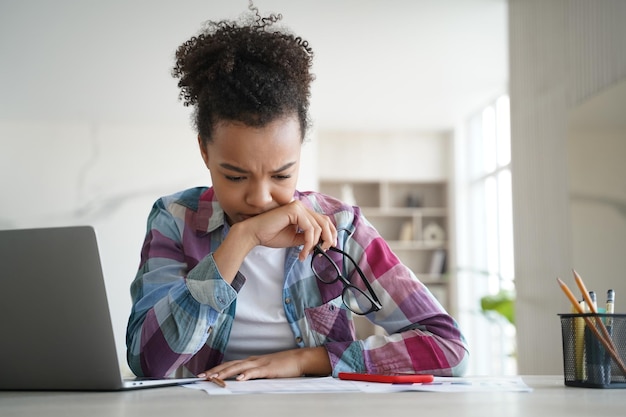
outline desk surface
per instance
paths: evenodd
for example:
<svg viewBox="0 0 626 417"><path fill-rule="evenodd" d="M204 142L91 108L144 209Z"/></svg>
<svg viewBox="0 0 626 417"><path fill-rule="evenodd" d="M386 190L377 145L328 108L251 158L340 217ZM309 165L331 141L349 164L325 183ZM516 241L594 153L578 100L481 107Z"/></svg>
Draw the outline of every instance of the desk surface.
<svg viewBox="0 0 626 417"><path fill-rule="evenodd" d="M120 392L20 392L0 391L0 417L45 415L51 417L98 416L130 416L173 417L185 415L211 415L212 410L229 417L313 417L328 416L355 417L392 415L396 417L410 416L414 417L422 411L430 417L447 416L462 417L466 416L497 417L516 416L554 417L580 415L626 415L626 396L623 389L598 389L565 387L562 376L524 376L523 380L535 390L529 393L504 392L444 393L419 392L384 394L349 393L283 394L260 394L221 396L210 396L202 391L179 387L159 388Z"/></svg>

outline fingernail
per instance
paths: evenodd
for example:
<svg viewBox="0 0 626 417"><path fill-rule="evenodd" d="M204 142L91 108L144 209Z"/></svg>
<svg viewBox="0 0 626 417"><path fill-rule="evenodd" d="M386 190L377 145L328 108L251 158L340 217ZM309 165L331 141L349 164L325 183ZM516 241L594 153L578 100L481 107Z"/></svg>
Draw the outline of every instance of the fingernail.
<svg viewBox="0 0 626 417"><path fill-rule="evenodd" d="M197 377L200 378L204 378L206 377L206 373L203 372L203 373L198 374Z"/></svg>

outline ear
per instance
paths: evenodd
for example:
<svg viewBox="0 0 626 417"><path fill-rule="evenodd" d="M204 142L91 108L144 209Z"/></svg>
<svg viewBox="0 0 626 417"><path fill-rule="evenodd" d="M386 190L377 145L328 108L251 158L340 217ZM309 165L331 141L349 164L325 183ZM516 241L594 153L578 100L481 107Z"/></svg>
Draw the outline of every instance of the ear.
<svg viewBox="0 0 626 417"><path fill-rule="evenodd" d="M200 150L202 158L208 169L209 167L209 158L207 146L204 143L200 135L198 135L197 140L198 138L198 143Z"/></svg>

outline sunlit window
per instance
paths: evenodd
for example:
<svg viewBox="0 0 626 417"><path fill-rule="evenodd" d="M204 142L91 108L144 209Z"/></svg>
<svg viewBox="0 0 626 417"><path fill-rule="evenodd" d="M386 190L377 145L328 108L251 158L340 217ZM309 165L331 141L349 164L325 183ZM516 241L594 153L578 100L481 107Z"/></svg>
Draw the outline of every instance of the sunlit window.
<svg viewBox="0 0 626 417"><path fill-rule="evenodd" d="M457 185L457 243L459 320L466 333L473 354L469 372L473 374L505 375L517 373L515 355L515 328L512 313L512 300L514 296L514 274L511 175L510 164L511 159L509 109L509 96L501 96L469 120L465 131L456 147Z"/></svg>

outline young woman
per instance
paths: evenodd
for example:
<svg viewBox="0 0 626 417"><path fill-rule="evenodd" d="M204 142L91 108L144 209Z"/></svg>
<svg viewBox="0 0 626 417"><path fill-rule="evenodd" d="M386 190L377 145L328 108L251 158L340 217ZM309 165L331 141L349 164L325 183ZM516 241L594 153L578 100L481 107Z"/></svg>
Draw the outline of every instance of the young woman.
<svg viewBox="0 0 626 417"><path fill-rule="evenodd" d="M262 18L251 4L255 16L243 22L209 22L205 30L178 47L173 75L178 78L184 105L193 106L200 151L211 176L212 187L193 188L157 200L150 214L140 267L131 288L133 304L127 331L128 362L135 375L160 377L180 373L212 377L244 379L337 374L342 371L386 374L419 373L453 376L463 373L468 353L466 343L456 323L418 279L396 256L358 209L324 194L296 191L302 143L308 128L312 51L307 42L275 26L280 14ZM387 334L357 340L352 319L356 313L383 327Z"/></svg>

